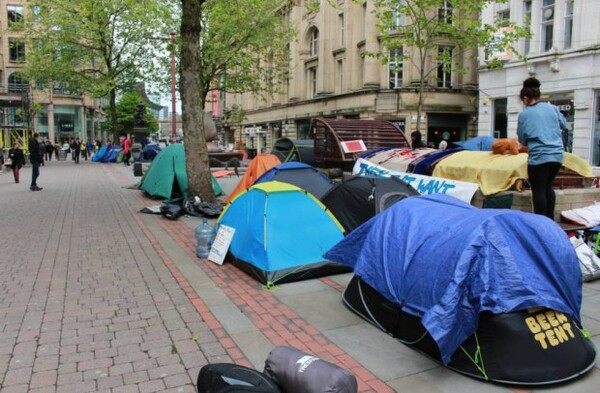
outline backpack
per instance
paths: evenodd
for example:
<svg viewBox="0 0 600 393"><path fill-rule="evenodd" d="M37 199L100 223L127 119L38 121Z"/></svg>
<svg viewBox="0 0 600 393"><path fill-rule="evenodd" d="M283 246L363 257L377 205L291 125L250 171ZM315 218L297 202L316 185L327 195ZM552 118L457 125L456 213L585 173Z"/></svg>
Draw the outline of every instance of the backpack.
<svg viewBox="0 0 600 393"><path fill-rule="evenodd" d="M225 363L206 364L199 372L197 383L197 389L198 393L245 393L249 392L264 393L282 393L276 383L264 374L256 370L240 365Z"/></svg>

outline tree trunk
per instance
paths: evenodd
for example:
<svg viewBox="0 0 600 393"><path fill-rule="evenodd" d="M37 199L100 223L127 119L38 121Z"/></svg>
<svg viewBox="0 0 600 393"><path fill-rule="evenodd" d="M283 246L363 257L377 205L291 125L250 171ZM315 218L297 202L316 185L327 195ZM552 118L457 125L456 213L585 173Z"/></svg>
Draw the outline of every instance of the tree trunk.
<svg viewBox="0 0 600 393"><path fill-rule="evenodd" d="M204 201L216 201L212 185L208 154L203 121L205 98L205 92L202 84L201 73L201 66L202 62L200 49L201 17L202 6L206 0L182 0L182 15L180 31L182 41L180 49L180 92L182 104L182 118L188 182L188 196L198 196Z"/></svg>
<svg viewBox="0 0 600 393"><path fill-rule="evenodd" d="M110 91L110 96L109 100L111 125L112 131L112 140L114 145L118 145L118 119L116 105L116 91L113 87Z"/></svg>

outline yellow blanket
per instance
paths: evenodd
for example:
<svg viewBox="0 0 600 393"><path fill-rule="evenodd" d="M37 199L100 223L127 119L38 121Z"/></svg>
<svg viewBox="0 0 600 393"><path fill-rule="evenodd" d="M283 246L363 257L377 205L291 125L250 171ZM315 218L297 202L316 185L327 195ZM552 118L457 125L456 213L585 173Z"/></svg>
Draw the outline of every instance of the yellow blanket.
<svg viewBox="0 0 600 393"><path fill-rule="evenodd" d="M511 189L518 179L527 179L527 154L523 153L516 155L495 155L490 152L472 151L462 151L450 155L440 161L435 167L433 176L476 183L480 185L481 193L488 195ZM583 177L593 177L591 166L581 158L571 153L565 153L563 167L575 172Z"/></svg>

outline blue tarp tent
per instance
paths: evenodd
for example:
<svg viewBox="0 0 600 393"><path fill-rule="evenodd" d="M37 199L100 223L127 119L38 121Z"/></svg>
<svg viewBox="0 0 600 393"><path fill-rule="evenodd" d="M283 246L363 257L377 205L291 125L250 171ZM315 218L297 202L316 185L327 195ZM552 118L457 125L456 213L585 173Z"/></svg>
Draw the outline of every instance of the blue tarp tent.
<svg viewBox="0 0 600 393"><path fill-rule="evenodd" d="M236 228L229 250L234 264L264 284L280 283L315 277L323 275L351 271L346 266L328 261L323 258L324 253L343 238L343 228L329 211L312 195L293 185L281 182L273 181L254 185L234 198L225 208L217 223Z"/></svg>
<svg viewBox="0 0 600 393"><path fill-rule="evenodd" d="M103 146L96 152L95 152L93 158L92 156L92 161L96 162L100 162L102 159L106 154L108 150L108 148L107 146Z"/></svg>
<svg viewBox="0 0 600 393"><path fill-rule="evenodd" d="M108 149L106 153L99 161L104 163L111 162L117 162L118 157L121 152L122 152L123 148L120 146L113 146Z"/></svg>
<svg viewBox="0 0 600 393"><path fill-rule="evenodd" d="M287 183L292 184L312 194L319 199L329 191L333 186L333 182L321 171L307 164L299 162L286 162L270 169L259 177L253 184L257 184L274 180Z"/></svg>
<svg viewBox="0 0 600 393"><path fill-rule="evenodd" d="M439 348L442 359L446 364L460 345L476 331L481 313L488 311L495 315L537 307L545 307L570 315L580 327L580 315L582 278L575 251L564 231L550 219L539 215L504 209L478 209L443 193L406 198L362 225L324 255L327 259L344 263L353 268L356 275L390 301L400 305L403 311L419 318Z"/></svg>
<svg viewBox="0 0 600 393"><path fill-rule="evenodd" d="M466 150L477 151L490 151L492 150L491 146L495 139L494 137L488 136L480 136L472 138L466 141L456 142L452 142L456 145L461 147Z"/></svg>
<svg viewBox="0 0 600 393"><path fill-rule="evenodd" d="M138 157L137 161L152 161L158 154L161 150L161 148L158 144L154 143L145 146L142 150L139 157Z"/></svg>

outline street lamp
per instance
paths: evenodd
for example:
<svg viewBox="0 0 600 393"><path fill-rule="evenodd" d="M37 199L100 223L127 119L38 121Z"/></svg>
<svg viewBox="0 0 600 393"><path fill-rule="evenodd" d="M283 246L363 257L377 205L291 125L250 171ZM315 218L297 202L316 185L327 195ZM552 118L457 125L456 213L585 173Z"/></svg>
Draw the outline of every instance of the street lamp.
<svg viewBox="0 0 600 393"><path fill-rule="evenodd" d="M171 31L170 35L171 43L171 90L172 112L172 141L176 140L177 123L176 112L176 69L175 46L175 31Z"/></svg>
<svg viewBox="0 0 600 393"><path fill-rule="evenodd" d="M175 42L176 32L171 30L170 37L151 37L154 39L167 41L170 40L171 46L171 107L172 105L171 112L171 118L172 116L171 123L172 128L171 131L171 137L172 141L175 141L177 137L177 128L176 105L177 101L176 96L176 49Z"/></svg>

